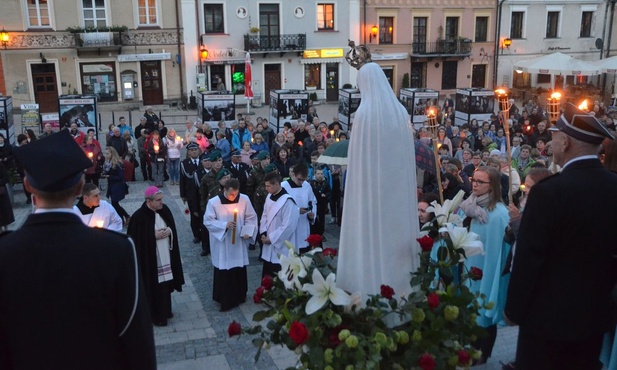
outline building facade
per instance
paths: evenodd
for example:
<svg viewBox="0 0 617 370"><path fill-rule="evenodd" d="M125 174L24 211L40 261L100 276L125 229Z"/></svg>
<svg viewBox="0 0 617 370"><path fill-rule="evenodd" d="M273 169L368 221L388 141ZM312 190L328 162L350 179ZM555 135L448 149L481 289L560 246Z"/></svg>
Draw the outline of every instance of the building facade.
<svg viewBox="0 0 617 370"><path fill-rule="evenodd" d="M453 93L458 88L474 87L483 88L492 88L493 59L495 47L496 1L492 0L404 0L395 2L386 0L366 0L366 6L361 7L362 32L365 42L373 52L373 60L381 65L396 93L402 87L405 74L409 74L409 87L434 89L444 94Z"/></svg>
<svg viewBox="0 0 617 370"><path fill-rule="evenodd" d="M179 2L158 0L4 0L0 14L0 26L9 34L5 49L0 49L0 70L4 70L4 82L0 88L1 93L13 96L14 104L38 103L42 113L58 111L58 96L68 94L95 95L100 105L132 101L150 105L179 101L185 93L184 79L182 69L182 31Z"/></svg>
<svg viewBox="0 0 617 370"><path fill-rule="evenodd" d="M316 93L319 100L338 100L338 88L355 80L355 73L344 60L348 39L359 35L359 1L314 1L310 0L294 1L268 0L251 2L230 0L182 0L187 69L186 84L198 90L217 90L221 79L225 90L234 92L238 103L243 102L245 62L246 53L250 52L253 87L256 104L268 104L270 90L308 90Z"/></svg>

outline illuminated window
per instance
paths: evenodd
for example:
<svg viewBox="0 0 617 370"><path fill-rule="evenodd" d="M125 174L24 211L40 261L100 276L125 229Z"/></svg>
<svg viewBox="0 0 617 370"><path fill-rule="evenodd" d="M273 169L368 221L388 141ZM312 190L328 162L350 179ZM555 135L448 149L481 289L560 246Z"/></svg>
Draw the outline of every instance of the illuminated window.
<svg viewBox="0 0 617 370"><path fill-rule="evenodd" d="M157 11L156 0L138 0L138 7L139 25L146 26L153 25L157 25L158 23Z"/></svg>
<svg viewBox="0 0 617 370"><path fill-rule="evenodd" d="M321 79L321 74L320 70L321 64L305 64L305 82L306 88L321 89L320 83Z"/></svg>
<svg viewBox="0 0 617 370"><path fill-rule="evenodd" d="M318 30L334 30L334 4L317 4L317 26Z"/></svg>
<svg viewBox="0 0 617 370"><path fill-rule="evenodd" d="M393 33L394 17L379 17L379 44L393 44Z"/></svg>

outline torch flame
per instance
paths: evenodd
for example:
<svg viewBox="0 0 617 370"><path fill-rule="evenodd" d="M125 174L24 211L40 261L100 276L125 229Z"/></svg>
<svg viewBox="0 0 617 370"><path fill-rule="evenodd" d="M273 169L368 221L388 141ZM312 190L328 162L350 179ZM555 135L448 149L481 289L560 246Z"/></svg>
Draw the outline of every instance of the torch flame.
<svg viewBox="0 0 617 370"><path fill-rule="evenodd" d="M507 94L505 93L507 92L503 89L499 89L495 90L495 93L499 96Z"/></svg>
<svg viewBox="0 0 617 370"><path fill-rule="evenodd" d="M562 96L560 92L555 92L551 94L551 99L556 100L557 100L561 99Z"/></svg>
<svg viewBox="0 0 617 370"><path fill-rule="evenodd" d="M429 116L433 116L435 113L434 109L429 109L428 114Z"/></svg>
<svg viewBox="0 0 617 370"><path fill-rule="evenodd" d="M586 99L577 107L580 109L586 111L588 110L588 104Z"/></svg>

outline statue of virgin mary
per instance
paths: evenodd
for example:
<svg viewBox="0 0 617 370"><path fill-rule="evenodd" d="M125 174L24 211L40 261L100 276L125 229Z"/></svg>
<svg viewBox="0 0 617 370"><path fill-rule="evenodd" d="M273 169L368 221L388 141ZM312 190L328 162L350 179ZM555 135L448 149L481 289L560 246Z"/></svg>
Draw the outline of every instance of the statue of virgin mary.
<svg viewBox="0 0 617 370"><path fill-rule="evenodd" d="M371 61L370 53L364 45L356 46L351 40L347 59L358 71L357 85L361 93L361 102L356 112L350 139L337 273L337 286L351 293L359 293L364 302L368 294L379 294L382 283L393 288L397 296L406 295L411 292L410 282L412 274L419 266L419 246L416 240L419 233L419 222L417 212L417 188L413 131L408 113L396 97L380 66Z"/></svg>

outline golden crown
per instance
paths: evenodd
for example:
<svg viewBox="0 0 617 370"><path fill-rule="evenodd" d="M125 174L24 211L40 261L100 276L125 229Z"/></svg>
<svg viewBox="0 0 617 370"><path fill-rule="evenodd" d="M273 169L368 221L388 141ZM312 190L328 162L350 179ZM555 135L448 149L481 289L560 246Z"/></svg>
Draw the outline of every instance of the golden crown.
<svg viewBox="0 0 617 370"><path fill-rule="evenodd" d="M359 70L364 64L372 62L370 50L364 45L358 45L356 46L354 40L349 40L348 44L351 48L347 53L345 57L346 61L353 67Z"/></svg>

